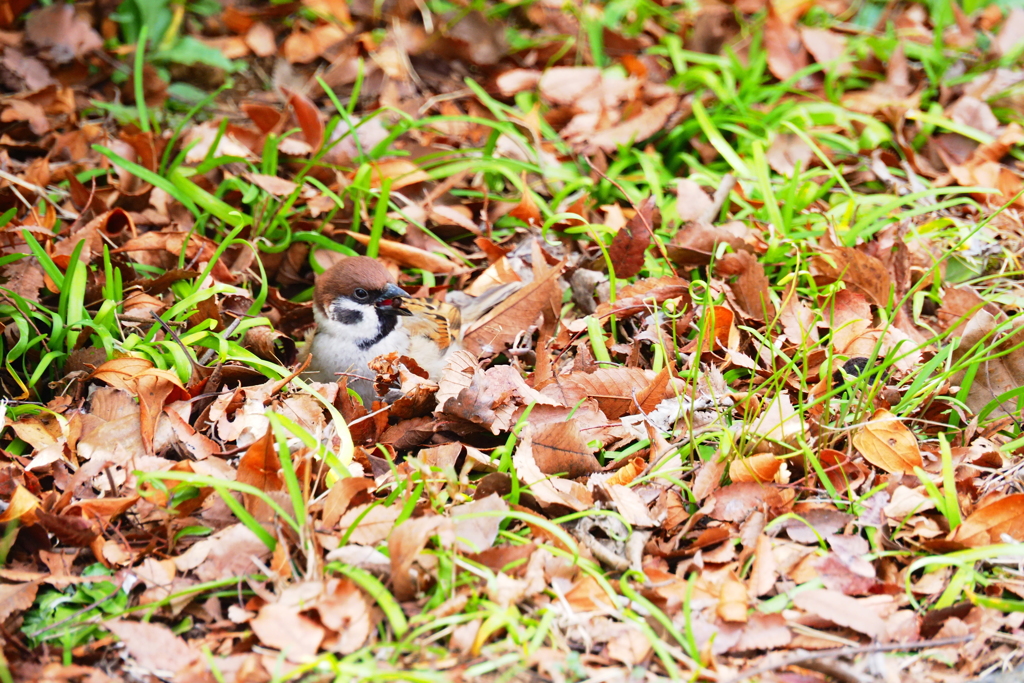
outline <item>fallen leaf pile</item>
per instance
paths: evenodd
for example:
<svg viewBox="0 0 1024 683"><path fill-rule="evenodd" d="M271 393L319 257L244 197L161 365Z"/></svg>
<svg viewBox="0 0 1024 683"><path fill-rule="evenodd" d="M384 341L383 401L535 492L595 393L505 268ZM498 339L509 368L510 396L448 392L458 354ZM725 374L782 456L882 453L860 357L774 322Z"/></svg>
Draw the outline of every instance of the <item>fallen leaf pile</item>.
<svg viewBox="0 0 1024 683"><path fill-rule="evenodd" d="M325 675L340 680L627 680L958 680L1018 664L1024 616L1021 397L1024 393L1020 277L1024 195L1024 10L992 4L971 11L902 3L803 2L676 5L379 3L309 0L196 8L166 2L146 24L143 2L119 5L5 3L0 9L0 505L1 674L19 681L265 681ZM300 350L314 324L309 294L317 272L355 253L377 256L412 296L436 296L464 309L463 343L436 384L411 359L392 354L374 361L380 387L400 387L401 399L364 406L345 385L304 381ZM885 59L864 37L892 40Z"/></svg>

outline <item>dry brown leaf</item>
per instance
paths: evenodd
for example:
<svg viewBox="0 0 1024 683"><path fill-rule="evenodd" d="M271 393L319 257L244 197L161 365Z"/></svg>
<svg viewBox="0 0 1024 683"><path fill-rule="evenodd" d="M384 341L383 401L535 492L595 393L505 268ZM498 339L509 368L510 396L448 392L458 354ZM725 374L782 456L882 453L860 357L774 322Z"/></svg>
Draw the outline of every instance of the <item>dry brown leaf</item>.
<svg viewBox="0 0 1024 683"><path fill-rule="evenodd" d="M366 513L367 504L350 508L341 518L338 523L340 536L348 538L350 542L362 545L373 545L388 538L401 511L400 506L395 505L391 506L375 505ZM355 529L349 529L354 525Z"/></svg>
<svg viewBox="0 0 1024 683"><path fill-rule="evenodd" d="M604 414L612 421L634 411L636 402L647 388L652 384L656 376L652 371L639 368L600 368L592 373L576 372L556 378L540 390L544 395L553 397L565 405L572 405L587 397L595 399Z"/></svg>
<svg viewBox="0 0 1024 683"><path fill-rule="evenodd" d="M460 267L443 256L403 243L390 240L379 240L379 253L382 258L388 259L407 267L418 268L434 273L452 274L458 271ZM350 231L343 232L365 246L369 244L370 236Z"/></svg>
<svg viewBox="0 0 1024 683"><path fill-rule="evenodd" d="M822 249L822 255L812 258L812 270L815 274L816 281L824 284L837 281L842 281L853 290L862 294L872 303L881 307L887 306L891 295L891 276L881 261L854 248L842 247L827 247Z"/></svg>
<svg viewBox="0 0 1024 683"><path fill-rule="evenodd" d="M365 594L355 583L347 579L335 579L327 580L324 593L316 603L317 611L324 626L336 633L328 636L324 644L325 649L345 655L354 652L364 645L374 626L373 610Z"/></svg>
<svg viewBox="0 0 1024 683"><path fill-rule="evenodd" d="M716 262L715 272L723 277L738 276L735 282L729 284L730 301L746 318L761 322L772 319L776 313L769 295L769 283L764 267L752 253L740 251L726 254Z"/></svg>
<svg viewBox="0 0 1024 683"><path fill-rule="evenodd" d="M896 416L884 409L879 409L854 435L852 439L853 444L870 463L892 474L913 473L915 467L922 467L922 458L916 436Z"/></svg>
<svg viewBox="0 0 1024 683"><path fill-rule="evenodd" d="M561 300L557 280L565 264L560 262L557 266L549 268L545 274L518 290L465 330L463 344L466 350L478 356L489 356L501 352L521 334L535 325L542 314L553 315L557 318L558 311L552 303Z"/></svg>
<svg viewBox="0 0 1024 683"><path fill-rule="evenodd" d="M262 22L256 22L249 28L244 37L246 44L257 57L268 57L277 53L276 39L273 30L266 24Z"/></svg>
<svg viewBox="0 0 1024 683"><path fill-rule="evenodd" d="M533 428L528 425L523 431L520 442L513 457L513 463L518 477L542 506L558 505L571 510L580 511L587 509L593 505L593 497L587 488L571 480L551 477L540 470L533 456Z"/></svg>
<svg viewBox="0 0 1024 683"><path fill-rule="evenodd" d="M962 336L953 353L954 362L959 362L972 347L980 343L990 343L998 327L1008 332L978 369L966 396L966 404L977 415L998 397L1024 385L1024 348L1018 347L1024 340L1024 326L1000 326L1000 321L986 310L978 310L968 321ZM991 414L996 417L1015 412L1016 399L998 402ZM961 371L952 377L953 384L962 384L967 371Z"/></svg>
<svg viewBox="0 0 1024 683"><path fill-rule="evenodd" d="M770 453L763 453L744 458L738 458L732 461L729 466L729 477L734 483L745 482L772 482L782 463L780 459Z"/></svg>
<svg viewBox="0 0 1024 683"><path fill-rule="evenodd" d="M968 547L979 547L1001 543L1019 543L1024 537L1024 494L1015 494L1004 497L974 511L963 522L950 536L950 540Z"/></svg>
<svg viewBox="0 0 1024 683"><path fill-rule="evenodd" d="M747 612L748 598L746 585L737 580L731 579L725 581L721 587L716 613L723 621L737 623L746 623L748 617Z"/></svg>
<svg viewBox="0 0 1024 683"><path fill-rule="evenodd" d="M300 614L300 607L275 603L269 603L261 608L257 617L248 623L262 644L281 650L291 661L297 661L316 656L326 633L324 628L311 619Z"/></svg>
<svg viewBox="0 0 1024 683"><path fill-rule="evenodd" d="M166 626L156 623L122 620L113 620L105 623L104 627L108 629L122 641L137 665L148 672L162 678L174 673L198 659L200 654L190 648L183 639L176 635Z"/></svg>
<svg viewBox="0 0 1024 683"><path fill-rule="evenodd" d="M795 593L792 599L796 606L821 618L841 626L847 627L873 638L881 635L885 629L885 624L881 617L868 605L867 600L850 597L835 591L824 589L814 589Z"/></svg>
<svg viewBox="0 0 1024 683"><path fill-rule="evenodd" d="M847 41L845 36L833 31L802 26L799 29L802 42L817 63L828 66L829 72L839 75L846 75L852 70L853 64L848 59L844 59Z"/></svg>
<svg viewBox="0 0 1024 683"><path fill-rule="evenodd" d="M400 158L383 160L373 163L371 170L371 185L376 188L381 187L385 179L390 179L392 191L411 185L432 180L430 175L411 160Z"/></svg>
<svg viewBox="0 0 1024 683"><path fill-rule="evenodd" d="M629 278L638 274L644 265L644 257L650 244L653 231L653 218L655 206L653 197L648 197L639 206L636 214L616 234L608 250L609 259L618 278Z"/></svg>
<svg viewBox="0 0 1024 683"><path fill-rule="evenodd" d="M664 128L670 117L679 107L680 99L676 96L669 96L649 106L644 107L640 114L609 128L581 137L580 142L585 142L588 149L599 149L608 153L614 152L621 146L642 142Z"/></svg>
<svg viewBox="0 0 1024 683"><path fill-rule="evenodd" d="M747 225L737 220L715 226L698 221L685 224L680 228L666 247L669 258L676 264L684 267L697 266L705 266L711 263L721 243L729 244L736 251L744 250L753 252L756 239Z"/></svg>
<svg viewBox="0 0 1024 683"><path fill-rule="evenodd" d="M244 174L245 178L270 194L277 196L286 196L290 195L297 190L299 186L296 183L277 176L254 173Z"/></svg>
<svg viewBox="0 0 1024 683"><path fill-rule="evenodd" d="M546 474L562 476L573 479L588 475L600 470L601 466L587 442L580 432L578 423L574 418L564 422L557 422L535 427L533 433L533 456L540 470Z"/></svg>
<svg viewBox="0 0 1024 683"><path fill-rule="evenodd" d="M293 111L302 133L312 152L318 151L323 143L324 129L323 117L311 99L302 93L282 86L281 89Z"/></svg>
<svg viewBox="0 0 1024 683"><path fill-rule="evenodd" d="M253 443L238 462L236 481L252 486L265 493L284 491L285 485L273 432L269 427L264 436ZM242 493L245 508L260 522L271 522L276 514L263 498L254 494Z"/></svg>
<svg viewBox="0 0 1024 683"><path fill-rule="evenodd" d="M792 25L772 11L766 21L763 34L764 48L767 54L768 68L775 77L781 81L787 80L809 65L810 61L809 55L802 42L800 32Z"/></svg>
<svg viewBox="0 0 1024 683"><path fill-rule="evenodd" d="M178 571L192 570L199 581L212 581L241 576L261 571L263 567L253 560L261 560L269 555L269 550L262 540L243 524L234 524L196 543L180 556L173 558Z"/></svg>
<svg viewBox="0 0 1024 683"><path fill-rule="evenodd" d="M0 516L0 523L6 523L18 521L23 525L28 525L36 522L35 510L40 509L41 501L24 487L18 484L8 502L8 506Z"/></svg>
<svg viewBox="0 0 1024 683"><path fill-rule="evenodd" d="M87 19L78 15L74 6L67 4L54 4L32 12L25 23L25 38L40 48L49 48L50 59L57 63L64 63L83 57L88 53L102 48L104 42Z"/></svg>
<svg viewBox="0 0 1024 683"><path fill-rule="evenodd" d="M391 575L394 586L395 597L400 601L412 600L419 590L421 579L425 579L423 572L414 570L413 566L416 558L442 524L449 524L448 520L439 516L426 516L406 521L395 529L388 541L388 547L391 564Z"/></svg>
<svg viewBox="0 0 1024 683"><path fill-rule="evenodd" d="M676 277L662 277L658 278L647 278L626 286L619 291L615 302L600 303L595 314L603 320L611 314L626 316L648 310L671 299L682 298L684 306L690 302L689 291L690 281L684 278Z"/></svg>
<svg viewBox="0 0 1024 683"><path fill-rule="evenodd" d="M34 602L38 589L38 582L32 582L8 584L0 584L0 622L5 622L12 613L24 611L31 607Z"/></svg>
<svg viewBox="0 0 1024 683"><path fill-rule="evenodd" d="M450 514L453 521L457 548L464 553L480 553L491 548L498 534L503 517L498 515L480 513L507 513L509 509L508 504L497 493L493 493L483 498L451 507Z"/></svg>
<svg viewBox="0 0 1024 683"><path fill-rule="evenodd" d="M372 479L360 477L348 477L340 480L332 486L324 501L321 522L325 528L332 528L336 526L353 501L363 492L371 490L376 486Z"/></svg>

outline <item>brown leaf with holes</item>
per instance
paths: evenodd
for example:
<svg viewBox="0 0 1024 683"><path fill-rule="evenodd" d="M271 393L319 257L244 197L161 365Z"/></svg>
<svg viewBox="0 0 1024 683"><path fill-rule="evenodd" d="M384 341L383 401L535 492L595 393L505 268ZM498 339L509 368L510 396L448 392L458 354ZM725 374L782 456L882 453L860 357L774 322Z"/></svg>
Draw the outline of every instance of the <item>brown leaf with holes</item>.
<svg viewBox="0 0 1024 683"><path fill-rule="evenodd" d="M870 463L891 474L912 474L915 467L922 467L922 458L916 437L897 417L887 410L879 409L854 435L852 439L853 444L857 449Z"/></svg>

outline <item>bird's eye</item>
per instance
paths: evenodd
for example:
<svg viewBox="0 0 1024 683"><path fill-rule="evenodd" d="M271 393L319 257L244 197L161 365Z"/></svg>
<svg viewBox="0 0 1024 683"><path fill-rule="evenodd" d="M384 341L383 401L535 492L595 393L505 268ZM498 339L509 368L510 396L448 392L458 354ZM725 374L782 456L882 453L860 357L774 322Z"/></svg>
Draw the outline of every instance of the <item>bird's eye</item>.
<svg viewBox="0 0 1024 683"><path fill-rule="evenodd" d="M369 294L366 289L358 288L354 292L354 296L357 300L361 301L365 301L369 299Z"/></svg>

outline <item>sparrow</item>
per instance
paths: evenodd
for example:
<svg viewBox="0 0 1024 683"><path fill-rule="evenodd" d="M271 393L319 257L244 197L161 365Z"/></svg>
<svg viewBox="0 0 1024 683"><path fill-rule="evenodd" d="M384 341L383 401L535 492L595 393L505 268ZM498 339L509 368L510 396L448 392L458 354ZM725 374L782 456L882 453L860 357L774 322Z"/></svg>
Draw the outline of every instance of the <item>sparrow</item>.
<svg viewBox="0 0 1024 683"><path fill-rule="evenodd" d="M413 299L395 283L387 269L374 258L357 256L345 258L324 271L315 282L313 312L316 326L307 339L305 355L311 355L307 379L329 384L344 376L348 386L359 395L367 407L380 398L374 390L375 373L367 366L376 357L393 352L413 358L434 381L438 381L450 354L458 348L462 324L460 310L450 304L430 299Z"/></svg>

